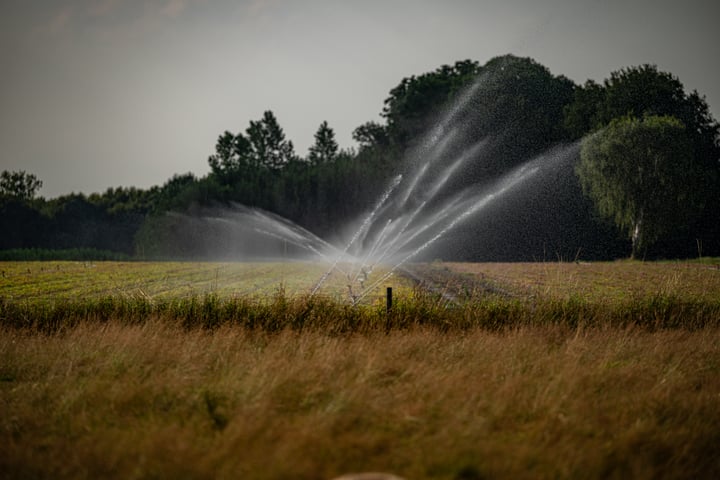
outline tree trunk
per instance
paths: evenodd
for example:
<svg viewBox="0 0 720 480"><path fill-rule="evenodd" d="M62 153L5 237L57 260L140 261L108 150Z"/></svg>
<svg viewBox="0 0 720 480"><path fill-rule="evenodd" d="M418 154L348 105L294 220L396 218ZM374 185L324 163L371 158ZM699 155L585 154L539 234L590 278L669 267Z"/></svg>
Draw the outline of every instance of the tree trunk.
<svg viewBox="0 0 720 480"><path fill-rule="evenodd" d="M635 221L633 230L631 238L632 238L632 248L631 259L638 259L640 252L645 248L643 230L642 226L643 222L643 215L642 210Z"/></svg>

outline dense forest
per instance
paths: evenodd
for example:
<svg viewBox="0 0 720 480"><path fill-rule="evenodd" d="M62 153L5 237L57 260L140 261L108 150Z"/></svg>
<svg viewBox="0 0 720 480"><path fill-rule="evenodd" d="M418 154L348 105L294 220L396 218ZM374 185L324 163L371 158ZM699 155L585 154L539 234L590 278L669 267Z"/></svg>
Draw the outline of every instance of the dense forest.
<svg viewBox="0 0 720 480"><path fill-rule="evenodd" d="M478 216L470 219L428 252L428 258L471 261L588 260L641 256L645 258L676 258L720 254L720 129L700 94L686 91L678 78L649 64L615 71L601 84L589 80L581 86L528 58L505 55L482 64L467 60L403 79L389 93L382 107L383 122L368 122L354 129L355 149L341 150L327 121L320 124L307 156L299 156L271 110L239 132L222 132L208 160L210 172L201 178L189 173L175 175L162 185L146 189L119 187L91 195L71 194L49 200L36 196L43 183L31 173L4 171L0 180L0 256L5 251L58 251L95 252L99 256L112 253L140 259L207 256L182 229L180 213L187 215L224 205L240 204L278 214L325 238L336 238L339 227L367 212L395 174L404 170L423 153L423 143L453 104L456 111L449 129L456 139L448 148L448 161L466 150L472 154L454 188L482 188L520 164L560 145L576 145L574 161ZM482 149L468 149L482 141Z"/></svg>

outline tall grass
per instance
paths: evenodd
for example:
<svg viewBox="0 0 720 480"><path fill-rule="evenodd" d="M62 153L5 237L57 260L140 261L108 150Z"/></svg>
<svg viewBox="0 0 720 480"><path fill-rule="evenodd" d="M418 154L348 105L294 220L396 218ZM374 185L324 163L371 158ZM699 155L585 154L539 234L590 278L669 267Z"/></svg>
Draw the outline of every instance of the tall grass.
<svg viewBox="0 0 720 480"><path fill-rule="evenodd" d="M720 478L720 299L711 295L681 295L670 289L609 298L576 294L511 296L496 294L458 296L455 302L421 289L396 298L390 313L383 302L353 306L323 295L298 297L278 288L273 295L161 297L127 294L71 299L59 297L0 300L0 478L175 478L322 479L353 471L387 470L410 479L561 478Z"/></svg>
<svg viewBox="0 0 720 480"><path fill-rule="evenodd" d="M656 295L633 298L624 302L591 302L574 296L566 299L546 298L510 298L490 296L452 304L439 296L418 290L410 297L397 299L391 311L386 313L384 301L369 305L350 306L321 296L287 297L281 290L269 297L250 297L222 298L216 295L173 299L155 300L143 297L109 296L79 300L21 301L0 300L0 325L16 328L29 328L49 332L71 327L81 322L106 322L112 320L129 325L158 319L189 328L213 328L230 325L271 332L288 329L296 331L308 330L339 333L402 329L418 326L427 326L446 331L480 328L493 330L531 325L564 325L572 327L602 325L622 327L632 325L650 329L665 328L696 329L720 324L720 299L687 299L674 295Z"/></svg>
<svg viewBox="0 0 720 480"><path fill-rule="evenodd" d="M102 323L90 318L52 335L21 329L0 327L0 478L163 478L326 479L345 472L374 470L389 471L411 479L547 478L718 478L720 474L720 346L717 326L694 330L590 327L572 328L566 325L522 326L493 331L476 328L443 332L433 326L332 335L289 327L273 333L225 324L212 329L192 328L154 316L134 324L112 319Z"/></svg>

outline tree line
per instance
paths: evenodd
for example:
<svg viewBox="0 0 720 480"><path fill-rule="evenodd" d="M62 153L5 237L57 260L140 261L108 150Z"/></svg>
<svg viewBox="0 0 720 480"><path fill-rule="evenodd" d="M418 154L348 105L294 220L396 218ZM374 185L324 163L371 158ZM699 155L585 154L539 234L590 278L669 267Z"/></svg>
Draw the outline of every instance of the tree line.
<svg viewBox="0 0 720 480"><path fill-rule="evenodd" d="M468 222L441 243L431 255L456 260L508 260L605 259L632 256L669 258L720 254L720 144L719 127L699 93L687 92L678 78L649 64L615 71L600 84L590 80L580 86L531 59L505 55L483 64L468 59L399 81L384 101L380 122L366 122L352 132L357 148L341 150L327 121L320 124L307 155L299 156L271 110L239 132L222 132L208 161L210 172L201 178L189 173L176 175L162 185L146 189L120 187L89 195L71 194L48 200L37 196L42 181L25 172L3 172L0 181L0 222L5 233L0 240L0 249L36 248L51 249L91 248L148 258L194 255L193 246L183 242L177 217L167 214L234 202L280 214L324 238L333 236L339 227L368 210L393 176L424 154L425 142L443 119L452 118L439 133L449 139L442 162L448 162L467 151L473 152L452 188L481 188L524 162L560 144L570 145L578 141L577 161ZM483 141L481 150L468 148Z"/></svg>

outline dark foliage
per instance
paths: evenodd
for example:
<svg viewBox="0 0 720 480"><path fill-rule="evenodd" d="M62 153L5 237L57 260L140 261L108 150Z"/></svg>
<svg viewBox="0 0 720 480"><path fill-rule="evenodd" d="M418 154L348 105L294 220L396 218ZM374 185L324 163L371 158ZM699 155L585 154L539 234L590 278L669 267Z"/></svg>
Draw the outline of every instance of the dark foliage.
<svg viewBox="0 0 720 480"><path fill-rule="evenodd" d="M717 123L710 114L705 100L696 92L686 93L678 78L647 65L615 71L601 84L590 81L579 86L530 59L507 55L492 59L483 65L468 59L402 80L389 93L382 110L383 123L367 122L353 131L358 150L340 150L328 122L321 123L306 157L298 156L272 111L267 111L242 132L221 134L208 161L211 172L200 179L192 174L175 175L164 184L147 189L117 188L93 195L71 194L48 200L35 197L43 182L24 172L3 172L0 188L0 249L94 249L151 258L155 256L191 256L198 253L190 234L177 228L168 212L189 212L194 208L226 205L233 202L279 214L331 241L341 236L340 228L368 211L396 173L413 169L428 153L428 144L443 138L452 139L432 168L439 170L467 154L462 174L452 177L447 192L469 189L480 192L515 167L560 145L570 145L619 117L659 115L676 117L691 135L692 156L702 168L698 206L681 226L658 238L646 255L653 257L679 257L720 254L720 152ZM626 256L629 244L613 224L600 219L591 200L584 196L574 169L579 154L522 191L522 195L509 195L444 238L428 256L460 260L504 260L608 259Z"/></svg>

